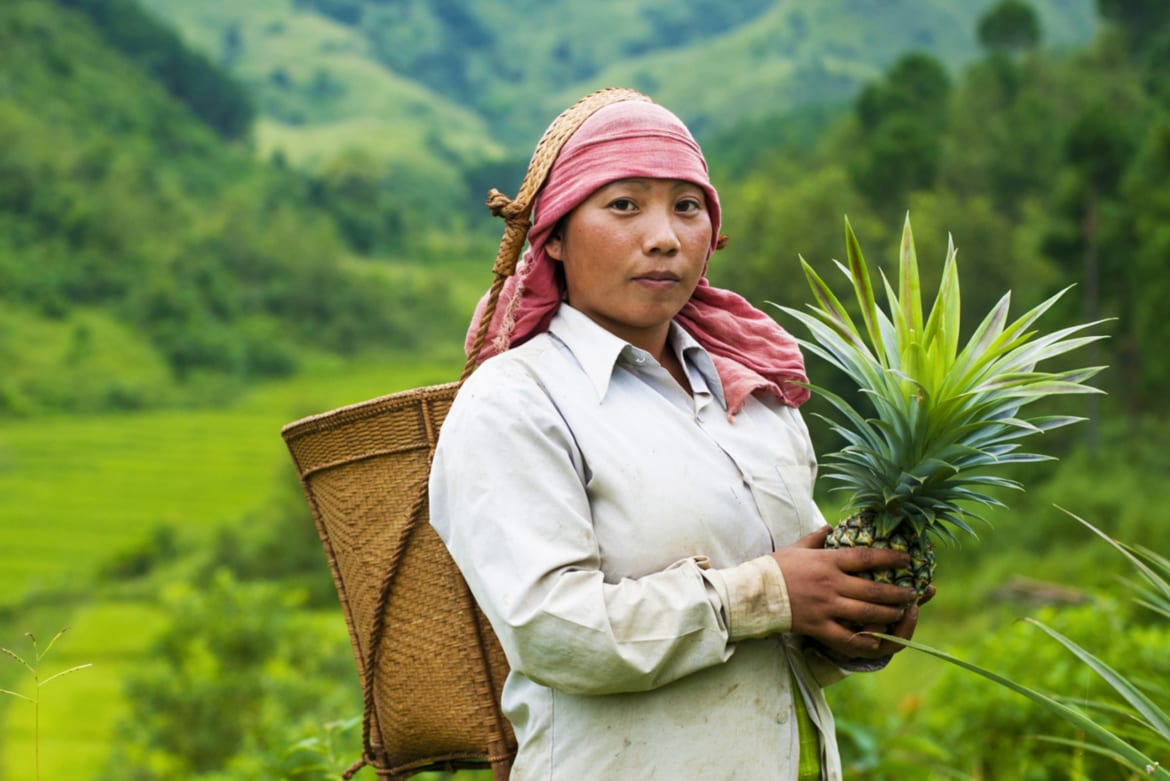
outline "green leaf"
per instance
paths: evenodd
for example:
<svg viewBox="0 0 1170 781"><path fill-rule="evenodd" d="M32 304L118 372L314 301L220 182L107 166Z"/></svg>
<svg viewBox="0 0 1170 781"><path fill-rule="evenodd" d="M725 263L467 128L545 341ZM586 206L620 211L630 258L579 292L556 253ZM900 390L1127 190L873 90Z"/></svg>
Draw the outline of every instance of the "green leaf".
<svg viewBox="0 0 1170 781"><path fill-rule="evenodd" d="M1108 665L1079 645L1062 634L1031 618L1026 618L1026 622L1040 629L1065 647L1092 669L1145 718L1149 724L1163 739L1170 741L1170 718L1144 693Z"/></svg>
<svg viewBox="0 0 1170 781"><path fill-rule="evenodd" d="M869 271L856 236L847 217L845 223L847 256L850 276L872 346L877 352L877 358L884 365L888 365L889 355L883 353L878 323L877 308Z"/></svg>
<svg viewBox="0 0 1170 781"><path fill-rule="evenodd" d="M1170 598L1170 582L1162 578L1154 568L1150 566L1129 547L1109 536L1091 524L1068 510L1057 505L1057 509L1061 510L1093 532L1125 556L1139 571L1146 580L1156 589Z"/></svg>
<svg viewBox="0 0 1170 781"><path fill-rule="evenodd" d="M1128 764L1125 758L1114 751L1085 741L1075 740L1044 735L1039 735L1038 739L1092 752L1110 759L1122 765ZM1158 764L1154 762L1154 765L1143 769L1142 774L1152 778L1154 770Z"/></svg>
<svg viewBox="0 0 1170 781"><path fill-rule="evenodd" d="M900 248L899 277L899 301L901 306L902 326L906 331L905 338L907 342L922 338L924 328L919 273L916 252L908 212L905 219ZM916 373L911 376L921 376Z"/></svg>
<svg viewBox="0 0 1170 781"><path fill-rule="evenodd" d="M984 318L956 360L956 367L967 367L965 371L951 377L952 386L948 391L952 393L957 389L970 387L970 377L978 375L982 368L994 358L991 349L1000 337L1007 319L1010 303L1010 291L1005 293L993 308Z"/></svg>
<svg viewBox="0 0 1170 781"><path fill-rule="evenodd" d="M939 324L937 328L939 332L934 337L940 344L946 359L947 370L953 364L957 355L961 324L960 290L957 263L957 251L954 245L952 236L948 233L948 247L941 281L935 303L932 308L932 320L937 315Z"/></svg>
<svg viewBox="0 0 1170 781"><path fill-rule="evenodd" d="M810 307L828 323L834 327L849 343L862 344L861 337L848 312L829 287L804 258L800 257L801 266L819 309Z"/></svg>

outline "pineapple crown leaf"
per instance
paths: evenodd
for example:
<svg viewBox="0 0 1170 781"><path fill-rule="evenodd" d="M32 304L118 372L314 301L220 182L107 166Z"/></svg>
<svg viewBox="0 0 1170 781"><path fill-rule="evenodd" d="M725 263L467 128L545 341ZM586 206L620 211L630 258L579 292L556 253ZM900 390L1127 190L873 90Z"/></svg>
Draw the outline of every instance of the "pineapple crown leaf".
<svg viewBox="0 0 1170 781"><path fill-rule="evenodd" d="M1065 288L1032 311L1010 325L1004 325L1010 293L1005 295L989 317L989 328L978 342L973 339L957 360L957 365L966 366L966 371L958 377L960 386L972 383L978 377L1005 371L1007 366L1034 366L1038 360L1058 354L1058 352L1045 353L1042 348L1046 345L1033 345L1025 350L1026 343L1036 334L1025 329L1069 289ZM1000 319L997 312L1002 306L1004 319ZM1054 334L1046 339L1045 344L1052 344ZM1094 324L1086 324L1078 327L1088 327Z"/></svg>
<svg viewBox="0 0 1170 781"><path fill-rule="evenodd" d="M1006 392L1016 392L1026 400L1030 401L1056 394L1104 393L1098 389L1090 388L1079 383L1049 379L1050 375L1033 373L1029 374L1005 375L980 387L979 391L998 390Z"/></svg>
<svg viewBox="0 0 1170 781"><path fill-rule="evenodd" d="M1029 375L1036 381L1061 375L1048 372L1036 372L1035 367L1039 361L1055 357L1097 341L1098 337L1083 337L1076 339L1059 339L1057 333L1037 341L1030 345L1020 345L1016 350L992 362L978 379L989 378L997 380L1006 376ZM1085 379L1101 371L1102 367L1087 367L1065 372L1065 376L1075 376L1085 371ZM1100 389L1084 386L1077 393L1101 393ZM975 385L975 391L980 391L985 385Z"/></svg>
<svg viewBox="0 0 1170 781"><path fill-rule="evenodd" d="M846 309L830 288L803 257L799 256L803 271L817 303L808 305L809 309L817 315L851 345L860 348L865 348L864 342Z"/></svg>
<svg viewBox="0 0 1170 781"><path fill-rule="evenodd" d="M923 329L923 315L921 301L921 290L916 253L908 212L904 222L901 244L899 271L899 297L902 304L901 309L894 308L894 312L901 315L898 322L906 332L921 334Z"/></svg>
<svg viewBox="0 0 1170 781"><path fill-rule="evenodd" d="M881 353L882 342L878 334L878 312L867 264L862 253L859 242L846 216L845 221L845 229L848 269L843 269L854 282L854 289L870 341L879 352L877 358L886 366L889 356Z"/></svg>
<svg viewBox="0 0 1170 781"><path fill-rule="evenodd" d="M1020 491L1024 490L1022 484L1017 481L995 475L981 474L975 474L964 477L965 482L975 485L985 485Z"/></svg>
<svg viewBox="0 0 1170 781"><path fill-rule="evenodd" d="M1106 337L1101 334L1071 338L1075 334L1109 321L1104 319L1065 328L1033 340L1036 332L1027 330L1035 320L1045 312L1072 286L1060 291L1010 325L1005 325L1010 293L1005 295L986 318L955 362L956 367L966 367L961 371L954 371L947 391L952 393L954 388L978 387L978 380L1015 371L1032 371L1037 363L1072 351ZM1081 393L1095 393L1099 390L1085 386Z"/></svg>
<svg viewBox="0 0 1170 781"><path fill-rule="evenodd" d="M1000 337L1007 319L1010 303L1010 291L1005 293L983 319L966 345L956 359L956 365L966 367L966 371L956 378L958 386L962 387L970 374L978 371L982 366L980 358L989 354L993 345Z"/></svg>
<svg viewBox="0 0 1170 781"><path fill-rule="evenodd" d="M941 513L937 516L940 521L943 520L960 529L971 536L978 538L977 534L971 526L964 521L962 514ZM936 521L930 528L933 529L937 528L941 533L946 535L950 541L957 541L952 532L940 523Z"/></svg>
<svg viewBox="0 0 1170 781"><path fill-rule="evenodd" d="M849 376L874 412L865 416L854 403L820 386L806 385L834 408L837 419L824 418L846 444L839 452L827 455L825 475L837 483L833 490L850 490L849 508L874 514L876 524L894 529L902 518L936 534L950 535L949 526L971 532L963 519L974 517L965 504L1003 505L975 488L1021 488L1016 482L988 474L986 470L1006 464L1052 460L1047 456L1019 451L1018 439L1083 420L1067 416L1033 416L1021 413L1028 404L1051 395L1102 393L1085 383L1105 367L1050 371L1036 369L1040 363L1106 338L1088 331L1106 320L1076 325L1044 334L1033 325L1071 288L1062 289L1016 319L1009 319L1010 291L1004 294L981 320L966 344L960 342L960 290L955 242L949 234L940 285L928 313L924 311L917 255L908 214L900 241L897 288L879 271L889 313L878 306L871 274L852 226L845 218L847 264L832 261L850 283L861 314L860 324L803 256L800 261L815 302L800 310L774 305L806 326L811 338L799 340L802 347Z"/></svg>
<svg viewBox="0 0 1170 781"><path fill-rule="evenodd" d="M955 501L965 501L990 507L1005 508L1006 506L1003 502L989 495L961 486L956 486L953 492Z"/></svg>
<svg viewBox="0 0 1170 781"><path fill-rule="evenodd" d="M960 291L957 267L957 251L954 245L952 236L948 233L948 247L941 281L926 329L926 337L933 342L937 342L950 363L953 363L958 350L960 326Z"/></svg>
<svg viewBox="0 0 1170 781"><path fill-rule="evenodd" d="M1082 416L1060 416L1053 415L1036 417L1031 419L1032 424L1042 431L1047 431L1052 430L1076 423L1085 421L1089 419Z"/></svg>
<svg viewBox="0 0 1170 781"><path fill-rule="evenodd" d="M801 321L813 335L813 341L798 340L802 347L824 359L847 375L856 379L864 386L874 383L879 370L873 356L861 341L850 342L840 336L835 327L804 312L786 307L778 307L783 311Z"/></svg>

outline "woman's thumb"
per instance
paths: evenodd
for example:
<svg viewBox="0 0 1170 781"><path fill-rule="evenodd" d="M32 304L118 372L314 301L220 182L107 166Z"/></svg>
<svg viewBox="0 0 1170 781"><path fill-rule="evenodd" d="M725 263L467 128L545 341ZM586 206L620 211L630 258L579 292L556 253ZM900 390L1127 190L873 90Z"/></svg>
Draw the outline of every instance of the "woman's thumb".
<svg viewBox="0 0 1170 781"><path fill-rule="evenodd" d="M812 549L821 549L832 530L831 526L826 525L817 530L798 539L793 545L797 547Z"/></svg>

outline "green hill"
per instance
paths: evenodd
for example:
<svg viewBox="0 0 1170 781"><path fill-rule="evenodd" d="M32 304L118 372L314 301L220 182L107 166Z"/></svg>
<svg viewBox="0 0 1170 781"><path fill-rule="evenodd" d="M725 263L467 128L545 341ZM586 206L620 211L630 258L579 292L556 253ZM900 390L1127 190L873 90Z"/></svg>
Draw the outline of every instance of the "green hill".
<svg viewBox="0 0 1170 781"><path fill-rule="evenodd" d="M958 3L910 0L877 3L867 0L827 3L811 0L773 3L757 18L687 46L614 62L584 82L558 94L554 102L561 104L589 85L628 84L648 92L668 106L677 106L697 134L725 133L743 122L807 110L810 106L847 103L867 81L875 80L900 55L911 50L927 51L951 69L957 69L980 54L974 31L978 21L994 0ZM1094 13L1091 1L1066 3L1039 1L1033 3L1051 46L1085 43L1092 38Z"/></svg>
<svg viewBox="0 0 1170 781"><path fill-rule="evenodd" d="M0 414L57 409L133 408L206 396L232 383L293 372L303 356L314 351L350 353L372 346L407 348L425 343L431 317L451 323L447 287L404 265L355 259L353 225L365 218L384 234L399 230L383 213L386 203L364 194L348 202L337 191L351 182L344 177L313 178L259 161L238 126L223 125L218 109L242 95L235 83L195 53L174 54L177 38L127 1L99 4L18 0L0 5L0 352L6 369L0 376ZM197 72L199 89L184 88L183 73Z"/></svg>
<svg viewBox="0 0 1170 781"><path fill-rule="evenodd" d="M255 130L259 153L268 157L276 154L298 165L318 167L345 148L357 148L390 162L406 180L401 189L424 187L450 200L462 197L462 182L455 168L467 168L500 158L504 152L495 142L485 120L473 110L434 90L423 81L389 68L377 57L376 43L359 27L344 22L345 13L330 14L291 0L258 0L246 3L217 0L172 3L144 0L143 6L181 31L189 43L238 77L256 98L262 117Z"/></svg>
<svg viewBox="0 0 1170 781"><path fill-rule="evenodd" d="M529 146L554 114L574 99L596 87L618 85L641 88L676 109L699 129L725 130L743 119L785 113L812 102L843 102L906 50L920 47L954 68L978 55L974 24L995 0L959 3L946 0L846 1L788 0L677 3L664 0L528 0L512 2L474 0L260 0L243 4L224 0L142 0L150 10L173 23L193 46L236 73L259 99L263 119L260 135L265 149L284 148L294 159L313 159L339 143L356 143L392 157L401 152L397 138L428 133L446 150L466 161L500 154L497 144ZM1095 29L1093 0L1036 0L1036 9L1050 46L1088 43Z"/></svg>

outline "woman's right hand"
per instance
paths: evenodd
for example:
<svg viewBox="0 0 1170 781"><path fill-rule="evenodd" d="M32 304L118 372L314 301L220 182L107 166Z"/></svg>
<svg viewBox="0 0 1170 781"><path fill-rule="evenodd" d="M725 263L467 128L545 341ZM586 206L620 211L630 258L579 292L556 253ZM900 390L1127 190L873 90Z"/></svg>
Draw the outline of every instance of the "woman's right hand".
<svg viewBox="0 0 1170 781"><path fill-rule="evenodd" d="M824 543L832 529L826 526L773 553L783 573L791 607L793 632L813 638L843 658L881 658L889 655L892 649L877 638L854 628L860 626L886 626L898 624L918 600L915 589L879 583L857 576L859 572L909 567L910 559L906 552L868 548L824 549Z"/></svg>

